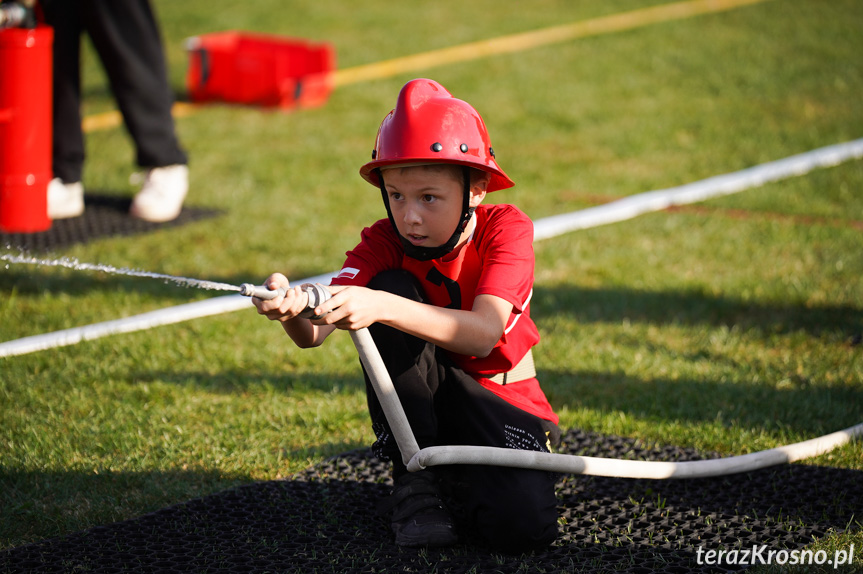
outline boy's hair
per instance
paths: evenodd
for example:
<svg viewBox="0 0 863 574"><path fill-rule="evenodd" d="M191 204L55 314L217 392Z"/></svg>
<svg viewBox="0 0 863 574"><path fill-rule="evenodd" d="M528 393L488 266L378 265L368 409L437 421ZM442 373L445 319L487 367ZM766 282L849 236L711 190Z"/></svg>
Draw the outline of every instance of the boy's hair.
<svg viewBox="0 0 863 574"><path fill-rule="evenodd" d="M460 184L464 183L465 166L448 163L436 163L432 164L411 164L394 166L394 167L383 168L382 171L385 175L387 171L396 170L403 174L405 169L421 169L436 173L444 173L450 176L452 179ZM468 168L468 172L471 185L480 179L485 176L485 172L476 168Z"/></svg>

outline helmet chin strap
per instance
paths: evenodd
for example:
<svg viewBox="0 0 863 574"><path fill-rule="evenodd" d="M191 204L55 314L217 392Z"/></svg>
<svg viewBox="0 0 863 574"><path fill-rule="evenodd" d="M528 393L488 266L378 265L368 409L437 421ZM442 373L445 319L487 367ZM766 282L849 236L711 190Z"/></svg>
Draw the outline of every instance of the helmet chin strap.
<svg viewBox="0 0 863 574"><path fill-rule="evenodd" d="M383 174L379 169L379 184L383 200L391 225L398 236L407 256L422 261L437 259L446 255L453 251L473 215L475 208L470 206L470 170L469 166L463 166L464 186L462 216L454 232L447 242L437 247L417 247L400 234L393 217L384 182Z"/></svg>

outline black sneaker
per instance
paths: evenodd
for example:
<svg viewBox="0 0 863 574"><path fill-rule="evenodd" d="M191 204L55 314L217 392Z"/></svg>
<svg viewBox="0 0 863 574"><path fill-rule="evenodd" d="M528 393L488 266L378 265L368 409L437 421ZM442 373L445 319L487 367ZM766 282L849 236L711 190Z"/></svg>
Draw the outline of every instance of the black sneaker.
<svg viewBox="0 0 863 574"><path fill-rule="evenodd" d="M392 527L397 545L408 547L433 547L448 546L456 543L458 539L451 516L444 505L433 474L429 470L405 474L397 479L392 493L383 503L381 507L382 512L392 511Z"/></svg>

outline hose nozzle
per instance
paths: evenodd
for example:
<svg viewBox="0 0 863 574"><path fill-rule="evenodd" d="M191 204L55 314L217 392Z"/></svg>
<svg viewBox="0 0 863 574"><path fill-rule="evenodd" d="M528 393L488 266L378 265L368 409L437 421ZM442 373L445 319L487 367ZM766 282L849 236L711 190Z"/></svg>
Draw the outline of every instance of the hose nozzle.
<svg viewBox="0 0 863 574"><path fill-rule="evenodd" d="M266 286L256 286L250 283L245 283L240 286L240 294L249 297L256 297L263 300L269 300L274 298L279 295L283 296L287 292L283 289L273 290L268 289Z"/></svg>

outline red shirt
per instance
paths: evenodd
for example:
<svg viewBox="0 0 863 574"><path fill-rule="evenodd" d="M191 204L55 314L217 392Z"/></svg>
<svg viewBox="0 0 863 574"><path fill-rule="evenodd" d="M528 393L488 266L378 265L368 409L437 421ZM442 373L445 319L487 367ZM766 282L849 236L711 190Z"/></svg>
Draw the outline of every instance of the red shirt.
<svg viewBox="0 0 863 574"><path fill-rule="evenodd" d="M557 423L558 419L535 378L500 386L486 378L511 370L539 340L539 333L529 314L534 278L533 222L522 212L512 205L480 205L475 212L476 227L469 241L458 251L430 261L421 261L407 256L389 220L384 218L362 231L360 244L348 253L344 265L332 284L364 286L380 272L393 269L405 269L418 279L430 303L442 307L471 310L476 296L486 294L497 296L512 304L513 309L501 338L487 357L480 358L449 352L455 363L485 387L511 404L540 417Z"/></svg>

